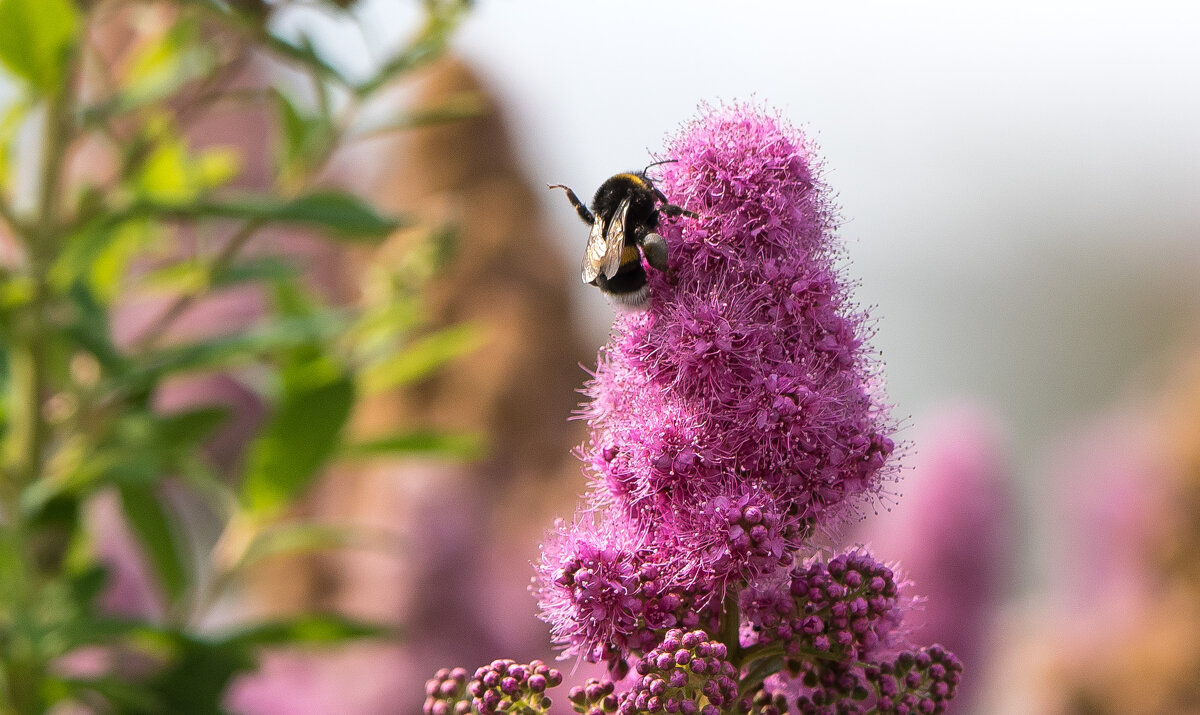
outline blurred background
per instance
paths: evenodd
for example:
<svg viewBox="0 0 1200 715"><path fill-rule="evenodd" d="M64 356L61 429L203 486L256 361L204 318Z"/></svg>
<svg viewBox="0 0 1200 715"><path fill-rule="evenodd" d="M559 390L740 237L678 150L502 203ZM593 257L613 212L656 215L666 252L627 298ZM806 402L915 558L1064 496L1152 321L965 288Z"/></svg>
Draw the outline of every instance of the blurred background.
<svg viewBox="0 0 1200 715"><path fill-rule="evenodd" d="M1109 699L1108 709L1065 694L1014 696L1013 675L998 676L987 697L976 690L986 668L1031 657L1061 678L1059 661L1079 660L1077 647L1054 643L1044 621L1075 621L1087 632L1099 594L1132 571L1155 571L1142 550L1174 465L1164 466L1164 435L1156 431L1160 401L1177 390L1181 366L1200 358L1200 47L1194 42L1200 11L1188 3L878 3L846 5L782 2L702 2L641 3L480 2L453 45L497 99L523 173L533 186L565 182L585 196L616 170L640 167L700 102L759 100L818 138L843 214L851 275L862 282L855 295L878 318L874 343L885 359L888 389L914 449L895 510L862 527L882 555L905 560L921 543L891 551L885 539L916 532L943 509L984 511L927 537L980 539L980 554L990 554L1008 574L990 584L977 620L995 616L996 630L974 635L988 644L963 653L979 712L1093 711L1200 712L1200 700L1162 695L1149 706ZM569 279L584 232L560 196L536 194ZM596 292L568 279L572 309L586 346L601 344L611 315ZM365 2L369 47L388 45L387 26L406 12L390 2ZM328 33L329 50L349 66L370 66L370 53L344 33ZM923 489L979 490L975 504L933 503ZM930 594L929 615L971 600L949 589ZM922 564L917 590L939 570ZM1085 579L1087 571L1109 569L1112 577ZM1064 602L1048 608L1048 594L1062 592ZM942 566L942 580L955 581L953 566ZM1123 559L1136 565L1120 573L1114 563Z"/></svg>
<svg viewBox="0 0 1200 715"><path fill-rule="evenodd" d="M1149 425L1200 346L1200 51L1194 39L1200 12L1189 3L879 3L844 5L780 2L698 2L587 4L545 2L479 3L454 45L498 99L523 172L533 185L565 182L585 195L616 170L641 166L700 102L759 100L818 138L843 214L850 274L862 282L855 295L878 318L874 343L885 359L888 389L914 449L893 518L899 520L957 441L988 453L1003 487L989 492L1002 506L1008 574L993 605L1009 619L987 637L998 649L1039 638L1021 609L1037 610L1050 591L1084 589L1081 572L1112 567L1110 559L1127 558L1151 570L1134 544L1157 518L1165 474L1162 435ZM539 202L570 273L584 233L572 213L556 194L541 194ZM610 319L607 306L589 288L570 281L572 306L586 345L600 344ZM349 66L369 66L370 52L344 34L330 32L328 49ZM365 2L360 9L378 31L405 13L391 2ZM979 711L1032 712L1034 705L1003 697L1003 687ZM1088 597L1076 593L1062 619L1084 619ZM1065 656L1041 638L1051 660ZM382 30L365 44L387 46ZM946 606L931 593L930 612ZM948 476L940 489L961 488Z"/></svg>
<svg viewBox="0 0 1200 715"><path fill-rule="evenodd" d="M571 451L583 438L582 425L567 420L612 318L607 302L575 272L587 232L562 197L541 187L562 182L585 197L616 171L642 168L702 102L751 101L773 108L818 140L844 219L847 265L859 303L870 306L891 398L910 447L899 493L845 535L900 563L928 599L922 639L944 641L967 665L960 711L986 713L1200 713L1200 309L1200 7L1180 2L818 5L814 3L690 1L579 3L479 0L452 38L449 57L415 72L382 113L470 96L472 116L353 147L333 160L325 176L430 225L455 225L454 253L428 281L428 316L434 325L475 325L479 346L406 391L386 392L357 404L350 430L373 436L400 422L482 436L487 452L477 460L409 459L330 469L297 509L317 521L370 528L402 537L402 549L322 552L272 560L217 611L216 620L329 607L405 628L404 646L361 645L315 654L282 650L232 687L227 706L243 713L416 712L425 678L439 667L554 656L526 588L541 536L556 516L569 516L585 482ZM310 38L315 52L351 78L370 78L422 16L420 4L362 0L350 10L357 21L294 2L268 20L279 37ZM401 231L377 249L313 254L309 276L336 302L358 302L370 265L402 262L413 244ZM228 119L192 136L255 148L254 128ZM297 83L269 61L255 68L253 83ZM249 300L208 313L219 324L257 310ZM127 331L148 320L130 308ZM282 251L304 251L280 236Z"/></svg>

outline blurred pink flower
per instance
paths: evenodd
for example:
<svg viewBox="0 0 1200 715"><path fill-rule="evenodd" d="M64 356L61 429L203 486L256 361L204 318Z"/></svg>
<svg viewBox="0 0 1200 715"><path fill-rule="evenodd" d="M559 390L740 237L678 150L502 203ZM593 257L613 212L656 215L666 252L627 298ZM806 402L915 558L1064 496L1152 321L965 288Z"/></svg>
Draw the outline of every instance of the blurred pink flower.
<svg viewBox="0 0 1200 715"><path fill-rule="evenodd" d="M903 480L903 493L891 510L864 521L851 536L896 559L907 576L917 583L932 605L910 617L914 624L912 639L917 642L940 642L957 654L968 672L982 672L988 656L989 637L997 611L1010 592L1018 546L1015 497L998 422L981 406L961 405L945 409L920 430L910 472ZM961 702L970 702L973 679L967 678L968 685L960 691Z"/></svg>
<svg viewBox="0 0 1200 715"><path fill-rule="evenodd" d="M326 715L332 713L374 713L399 712L396 687L397 674L411 672L411 663L406 663L400 647L392 645L364 644L360 643L336 650L281 650L264 653L257 673L237 678L226 693L226 708L238 715Z"/></svg>
<svg viewBox="0 0 1200 715"><path fill-rule="evenodd" d="M1075 613L1081 609L1116 617L1153 601L1156 573L1145 563L1164 509L1171 466L1160 447L1162 440L1150 415L1127 409L1110 413L1078 427L1058 441L1063 447L1051 458L1047 472L1054 491L1058 545L1048 584L1058 605Z"/></svg>
<svg viewBox="0 0 1200 715"><path fill-rule="evenodd" d="M108 571L108 581L100 597L100 609L110 615L130 617L160 622L165 617L165 604L140 546L124 521L119 499L115 493L105 492L92 499L87 506L86 517L98 559Z"/></svg>

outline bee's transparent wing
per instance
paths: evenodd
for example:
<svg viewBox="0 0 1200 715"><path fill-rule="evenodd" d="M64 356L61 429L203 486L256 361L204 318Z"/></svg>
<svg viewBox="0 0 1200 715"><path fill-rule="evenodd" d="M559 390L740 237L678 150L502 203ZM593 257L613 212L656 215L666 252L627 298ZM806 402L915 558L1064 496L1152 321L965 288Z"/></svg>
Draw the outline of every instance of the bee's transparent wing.
<svg viewBox="0 0 1200 715"><path fill-rule="evenodd" d="M604 235L604 221L602 216L596 216L592 224L581 267L582 281L586 283L591 283L601 273L605 256L606 245Z"/></svg>
<svg viewBox="0 0 1200 715"><path fill-rule="evenodd" d="M597 216L592 226L581 269L583 283L590 283L602 274L607 278L612 278L616 273L620 265L621 257L624 247L625 223L630 201L627 196L620 202L610 222L606 225L601 216Z"/></svg>

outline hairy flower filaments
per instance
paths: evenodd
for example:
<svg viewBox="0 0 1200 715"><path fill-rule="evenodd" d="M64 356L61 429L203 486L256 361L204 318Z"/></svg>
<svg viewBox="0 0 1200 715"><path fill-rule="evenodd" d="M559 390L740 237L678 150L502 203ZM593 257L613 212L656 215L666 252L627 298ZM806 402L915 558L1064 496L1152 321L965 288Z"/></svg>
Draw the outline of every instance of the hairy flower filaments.
<svg viewBox="0 0 1200 715"><path fill-rule="evenodd" d="M750 486L767 491L782 509L783 517L802 532L836 521L860 498L876 491L890 472L885 466L895 444L870 349L865 344L866 316L854 307L836 262L841 248L834 234L834 213L809 140L772 117L738 110L714 113L686 129L668 150L658 184L668 197L700 215L697 220L679 219L662 228L670 247L670 272L651 277L652 301L648 312L619 315L587 393L592 400L583 408L595 431L586 456L599 481L629 511L648 521L694 510L707 498Z"/></svg>

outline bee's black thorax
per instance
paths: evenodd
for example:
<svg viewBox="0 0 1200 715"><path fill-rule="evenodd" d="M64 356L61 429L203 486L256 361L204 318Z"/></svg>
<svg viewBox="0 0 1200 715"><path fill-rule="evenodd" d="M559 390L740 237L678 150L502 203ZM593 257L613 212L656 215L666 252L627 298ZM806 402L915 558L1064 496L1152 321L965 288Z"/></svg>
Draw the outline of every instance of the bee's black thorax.
<svg viewBox="0 0 1200 715"><path fill-rule="evenodd" d="M597 217L601 217L607 222L612 219L622 199L629 196L630 204L626 220L626 232L625 241L627 246L635 245L641 237L657 228L658 216L656 197L651 184L645 177L634 173L622 173L614 176L604 182L597 191L592 201L592 210Z"/></svg>

